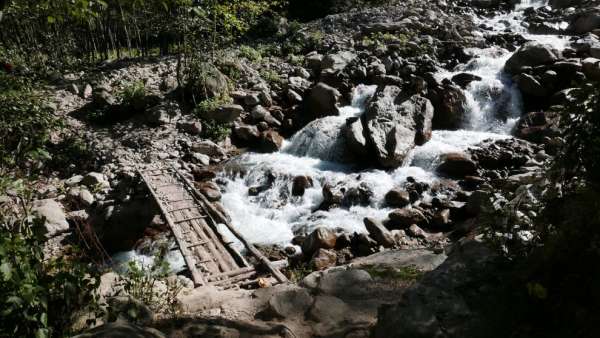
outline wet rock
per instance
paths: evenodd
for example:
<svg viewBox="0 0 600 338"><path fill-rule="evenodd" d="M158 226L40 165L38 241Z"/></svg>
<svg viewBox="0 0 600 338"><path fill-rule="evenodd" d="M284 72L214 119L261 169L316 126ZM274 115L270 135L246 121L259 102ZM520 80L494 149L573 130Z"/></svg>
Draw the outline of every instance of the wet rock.
<svg viewBox="0 0 600 338"><path fill-rule="evenodd" d="M434 108L434 112L432 124L434 129L455 130L462 126L466 115L466 98L461 89L448 83L446 83L440 86L429 88L427 97L431 102Z"/></svg>
<svg viewBox="0 0 600 338"><path fill-rule="evenodd" d="M293 181L292 188L292 195L295 196L303 196L306 190L307 189L313 186L313 181L311 177L307 176L296 176Z"/></svg>
<svg viewBox="0 0 600 338"><path fill-rule="evenodd" d="M52 199L34 201L32 208L32 214L37 217L44 220L43 226L46 237L49 238L59 235L69 230L69 226L62 205Z"/></svg>
<svg viewBox="0 0 600 338"><path fill-rule="evenodd" d="M364 130L362 122L359 118L351 120L344 126L343 131L344 136L348 149L359 159L368 157L368 146L367 141L364 135Z"/></svg>
<svg viewBox="0 0 600 338"><path fill-rule="evenodd" d="M334 186L330 184L326 184L323 186L322 193L324 198L323 205L327 207L341 205L344 197L345 189L342 184L338 184Z"/></svg>
<svg viewBox="0 0 600 338"><path fill-rule="evenodd" d="M600 80L600 59L592 58L587 58L582 61L582 67L583 71L587 78L591 80L598 81Z"/></svg>
<svg viewBox="0 0 600 338"><path fill-rule="evenodd" d="M443 231L447 231L449 230L449 226L451 223L450 217L451 213L451 209L444 209L436 212L432 220L432 224L435 228Z"/></svg>
<svg viewBox="0 0 600 338"><path fill-rule="evenodd" d="M211 182L202 182L196 185L200 193L202 193L209 201L214 202L221 200L222 195L221 194L219 187L215 183Z"/></svg>
<svg viewBox="0 0 600 338"><path fill-rule="evenodd" d="M395 229L404 229L408 228L411 224L427 224L428 221L425 215L420 211L414 208L406 208L402 209L397 209L391 212L388 216L389 220L386 225L388 228Z"/></svg>
<svg viewBox="0 0 600 338"><path fill-rule="evenodd" d="M596 29L600 28L600 7L595 7L588 10L583 11L576 15L571 23L567 29L567 30L576 34L583 34L588 33Z"/></svg>
<svg viewBox="0 0 600 338"><path fill-rule="evenodd" d="M524 94L536 97L544 97L548 95L547 91L540 83L538 79L533 76L528 74L523 73L517 76L516 82L519 88Z"/></svg>
<svg viewBox="0 0 600 338"><path fill-rule="evenodd" d="M344 194L342 201L342 206L347 207L358 205L366 206L369 205L373 196L373 192L369 186L365 182L361 182L358 186L348 188Z"/></svg>
<svg viewBox="0 0 600 338"><path fill-rule="evenodd" d="M202 113L202 117L208 120L212 120L216 121L220 123L229 123L234 121L239 118L242 113L244 112L244 108L242 106L234 104L226 104L220 106L214 110L207 110Z"/></svg>
<svg viewBox="0 0 600 338"><path fill-rule="evenodd" d="M438 166L437 170L438 172L452 177L461 178L474 175L477 173L477 165L467 154L459 153L450 153L442 156L442 163Z"/></svg>
<svg viewBox="0 0 600 338"><path fill-rule="evenodd" d="M410 199L410 195L408 192L398 188L396 188L389 191L385 196L385 200L387 205L391 207L402 208L410 204L411 200Z"/></svg>
<svg viewBox="0 0 600 338"><path fill-rule="evenodd" d="M277 127L281 125L281 122L274 118L271 114L267 109L260 105L256 105L252 110L251 115L254 120L254 121L259 122L263 121L267 123L271 126L273 126Z"/></svg>
<svg viewBox="0 0 600 338"><path fill-rule="evenodd" d="M531 142L542 143L546 137L554 137L559 135L560 131L558 128L558 117L556 113L544 112L531 112L521 117L517 124L515 132L515 136Z"/></svg>
<svg viewBox="0 0 600 338"><path fill-rule="evenodd" d="M385 228L382 223L375 219L366 217L368 218L364 218L364 223L367 230L372 238L379 244L387 248L393 247L395 244L395 240L390 231Z"/></svg>
<svg viewBox="0 0 600 338"><path fill-rule="evenodd" d="M286 93L286 95L291 104L298 104L302 102L303 100L302 96L293 90L292 89L288 89L288 90Z"/></svg>
<svg viewBox="0 0 600 338"><path fill-rule="evenodd" d="M433 117L433 107L430 101L418 95L407 97L403 95L400 88L393 86L388 86L378 91L369 105L365 114L365 133L376 160L385 168L395 168L400 166L412 148L416 145L422 145L431 138L431 121Z"/></svg>
<svg viewBox="0 0 600 338"><path fill-rule="evenodd" d="M307 117L306 121L311 121L317 118L332 115L339 115L339 110L338 106L341 95L338 90L324 83L320 82L312 88L308 96L304 101L304 113Z"/></svg>
<svg viewBox="0 0 600 338"><path fill-rule="evenodd" d="M282 147L284 139L279 133L273 130L269 130L262 133L260 139L259 150L266 153L277 152Z"/></svg>
<svg viewBox="0 0 600 338"><path fill-rule="evenodd" d="M199 182L208 181L212 180L212 179L216 178L216 172L212 170L208 169L203 169L196 166L192 169L192 174L194 178L194 180Z"/></svg>
<svg viewBox="0 0 600 338"><path fill-rule="evenodd" d="M507 61L505 65L505 71L511 74L519 74L524 67L531 67L546 64L550 64L556 61L560 58L560 54L558 51L554 50L552 46L535 42L528 42L517 50Z"/></svg>
<svg viewBox="0 0 600 338"><path fill-rule="evenodd" d="M334 250L318 249L314 254L311 260L311 264L313 265L315 269L320 271L336 265L337 259L337 255Z"/></svg>
<svg viewBox="0 0 600 338"><path fill-rule="evenodd" d="M337 237L333 231L329 229L322 227L318 227L306 238L302 244L302 250L305 256L311 257L317 250L322 249L331 249L335 248L336 244Z"/></svg>
<svg viewBox="0 0 600 338"><path fill-rule="evenodd" d="M452 81L462 88L465 89L469 86L471 82L477 81L481 81L483 79L482 78L476 75L468 73L460 73L452 77Z"/></svg>

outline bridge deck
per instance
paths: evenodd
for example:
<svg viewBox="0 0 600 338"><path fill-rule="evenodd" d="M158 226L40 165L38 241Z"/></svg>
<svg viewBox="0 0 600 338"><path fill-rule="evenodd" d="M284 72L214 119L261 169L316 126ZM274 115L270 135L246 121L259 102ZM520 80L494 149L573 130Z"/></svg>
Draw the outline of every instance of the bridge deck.
<svg viewBox="0 0 600 338"><path fill-rule="evenodd" d="M218 210L175 168L169 165L162 165L156 168L139 169L138 171L160 209L163 216L171 229L196 286L212 285L226 288L256 283L260 273L269 274L279 282L287 282L285 276L265 257L240 234L236 230L222 213ZM222 224L245 245L248 252L254 256L260 262L260 266L252 267L236 249L224 237L217 229L217 224Z"/></svg>

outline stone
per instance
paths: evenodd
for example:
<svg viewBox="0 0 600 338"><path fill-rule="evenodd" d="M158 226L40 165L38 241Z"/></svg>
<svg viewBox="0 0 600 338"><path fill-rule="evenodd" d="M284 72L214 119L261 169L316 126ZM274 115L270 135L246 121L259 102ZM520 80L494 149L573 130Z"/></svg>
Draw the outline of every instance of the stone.
<svg viewBox="0 0 600 338"><path fill-rule="evenodd" d="M73 337L74 338L116 338L120 337L143 338L166 338L167 336L155 329L146 327L142 327L125 321L118 321L105 324Z"/></svg>
<svg viewBox="0 0 600 338"><path fill-rule="evenodd" d="M411 201L409 193L407 191L397 188L395 188L386 193L385 197L386 205L397 208L402 208L410 204Z"/></svg>
<svg viewBox="0 0 600 338"><path fill-rule="evenodd" d="M196 166L192 169L192 174L194 178L194 180L200 182L205 181L209 181L217 177L215 171L208 169L203 169Z"/></svg>
<svg viewBox="0 0 600 338"><path fill-rule="evenodd" d="M467 111L466 110L466 96L460 88L449 83L448 83L435 87L430 87L428 91L427 97L431 102L434 108L434 113L432 123L433 129L455 130L461 128L464 123Z"/></svg>
<svg viewBox="0 0 600 338"><path fill-rule="evenodd" d="M197 185L199 192L203 194L209 201L214 202L221 200L222 194L221 195L220 188L215 183L208 181L210 182L202 182L198 184Z"/></svg>
<svg viewBox="0 0 600 338"><path fill-rule="evenodd" d="M476 75L468 73L460 73L455 75L454 75L451 80L459 86L464 89L465 89L469 86L471 82L480 81L482 80L482 78Z"/></svg>
<svg viewBox="0 0 600 338"><path fill-rule="evenodd" d="M316 270L320 271L335 266L337 261L337 256L334 250L318 249L314 254L311 259L311 264Z"/></svg>
<svg viewBox="0 0 600 338"><path fill-rule="evenodd" d="M91 85L90 84L86 84L83 91L81 93L82 98L87 99L89 99L91 96L92 98L93 89Z"/></svg>
<svg viewBox="0 0 600 338"><path fill-rule="evenodd" d="M296 176L293 181L292 188L292 195L295 196L303 196L306 190L307 189L313 187L313 181L311 177L302 175L303 176Z"/></svg>
<svg viewBox="0 0 600 338"><path fill-rule="evenodd" d="M321 69L330 69L334 71L341 71L345 69L350 62L357 58L357 55L349 51L342 51L335 54L330 54L324 57L321 63Z"/></svg>
<svg viewBox="0 0 600 338"><path fill-rule="evenodd" d="M259 150L266 153L275 152L279 151L283 145L284 138L277 132L273 130L269 130L261 133L260 141Z"/></svg>
<svg viewBox="0 0 600 338"><path fill-rule="evenodd" d="M490 193L483 191L478 190L474 192L469 196L466 204L465 209L469 215L476 216L480 214L484 210L486 206L490 201Z"/></svg>
<svg viewBox="0 0 600 338"><path fill-rule="evenodd" d="M160 126L170 124L174 122L181 115L181 111L179 105L173 102L168 102L152 107L146 112L144 116L147 124L154 126Z"/></svg>
<svg viewBox="0 0 600 338"><path fill-rule="evenodd" d="M406 208L402 209L397 209L391 212L388 216L389 220L388 224L388 228L400 229L404 229L408 228L411 224L427 224L428 220L422 212L416 209L412 208Z"/></svg>
<svg viewBox="0 0 600 338"><path fill-rule="evenodd" d="M81 175L75 175L70 178L66 180L65 180L64 184L69 187L75 186L81 183L84 177Z"/></svg>
<svg viewBox="0 0 600 338"><path fill-rule="evenodd" d="M99 108L110 106L112 106L116 104L116 98L107 90L103 88L99 88L98 90L93 92L93 104L97 107L101 107Z"/></svg>
<svg viewBox="0 0 600 338"><path fill-rule="evenodd" d="M322 67L323 59L323 55L321 55L315 52L306 55L305 60L307 66L314 71L320 71Z"/></svg>
<svg viewBox="0 0 600 338"><path fill-rule="evenodd" d="M583 11L574 17L567 30L576 34L577 35L585 34L591 32L596 29L600 28L600 7L594 7L588 10Z"/></svg>
<svg viewBox="0 0 600 338"><path fill-rule="evenodd" d="M293 90L292 89L288 89L286 93L286 95L291 104L298 104L302 102L303 100L302 96Z"/></svg>
<svg viewBox="0 0 600 338"><path fill-rule="evenodd" d="M191 135L200 135L202 132L202 124L200 121L188 120L186 121L178 121L176 125L178 129L182 131Z"/></svg>
<svg viewBox="0 0 600 338"><path fill-rule="evenodd" d="M346 303L337 297L325 295L320 295L315 298L315 301L309 313L309 318L317 322L324 323L334 323L343 322L353 318L356 315Z"/></svg>
<svg viewBox="0 0 600 338"><path fill-rule="evenodd" d="M335 233L331 230L323 227L318 227L306 238L302 244L302 250L305 256L311 257L317 250L322 249L331 249L335 248L336 244L337 237Z"/></svg>
<svg viewBox="0 0 600 338"><path fill-rule="evenodd" d="M71 188L68 192L68 196L74 201L79 204L85 207L89 207L90 206L94 203L95 199L94 197L88 189L84 188Z"/></svg>
<svg viewBox="0 0 600 338"><path fill-rule="evenodd" d="M198 142L194 143L191 147L192 151L207 155L213 158L223 158L227 156L226 152L220 146L209 140L205 140Z"/></svg>
<svg viewBox="0 0 600 338"><path fill-rule="evenodd" d="M554 137L560 135L560 130L558 124L558 114L549 112L531 112L521 117L516 126L515 131L515 136L535 143L542 143L546 137Z"/></svg>
<svg viewBox="0 0 600 338"><path fill-rule="evenodd" d="M432 220L432 224L438 229L445 231L449 230L448 227L451 222L450 217L451 213L450 209L444 209L436 212Z"/></svg>
<svg viewBox="0 0 600 338"><path fill-rule="evenodd" d="M190 92L199 100L203 100L216 97L221 97L229 92L229 83L227 77L214 65L208 62L204 62L195 66L195 76L187 82L186 89Z"/></svg>
<svg viewBox="0 0 600 338"><path fill-rule="evenodd" d="M191 153L191 155L193 163L199 164L204 166L208 166L210 163L211 158L207 155L199 153L193 152L195 153Z"/></svg>
<svg viewBox="0 0 600 338"><path fill-rule="evenodd" d="M86 174L80 183L92 189L98 188L105 189L110 188L110 184L104 174L96 172L91 172L87 174Z"/></svg>
<svg viewBox="0 0 600 338"><path fill-rule="evenodd" d="M324 83L320 82L312 88L308 96L304 101L304 112L307 122L321 117L339 114L339 109L338 107L341 96L340 92L336 89Z"/></svg>
<svg viewBox="0 0 600 338"><path fill-rule="evenodd" d="M321 277L318 282L318 284L315 288L318 293L336 296L344 300L347 299L354 299L365 295L366 291L364 286L372 283L373 279L369 273L365 270L351 268L353 269L334 270L326 271ZM354 261L351 266L354 267Z"/></svg>
<svg viewBox="0 0 600 338"><path fill-rule="evenodd" d="M216 121L220 123L230 123L234 121L239 118L244 111L244 109L242 106L235 104L227 104L219 106L216 110L207 110L201 113L204 119Z"/></svg>
<svg viewBox="0 0 600 338"><path fill-rule="evenodd" d="M477 165L467 154L461 153L450 153L442 156L442 163L438 166L437 171L442 174L457 178L462 178L466 176L472 176L477 174Z"/></svg>
<svg viewBox="0 0 600 338"><path fill-rule="evenodd" d="M261 105L257 105L252 109L251 114L252 118L257 122L263 121L267 123L271 126L279 127L281 124L278 120L274 118L268 110Z"/></svg>
<svg viewBox="0 0 600 338"><path fill-rule="evenodd" d="M375 219L367 217L368 218L364 218L364 223L367 230L370 236L379 244L387 248L393 247L396 243L390 231L385 228L382 223Z"/></svg>
<svg viewBox="0 0 600 338"><path fill-rule="evenodd" d="M343 128L343 135L345 139L348 150L358 159L362 158L366 158L368 155L368 148L367 139L365 138L363 125L361 120L359 118L355 118L357 119L349 120Z"/></svg>
<svg viewBox="0 0 600 338"><path fill-rule="evenodd" d="M258 93L250 93L246 95L244 99L244 104L251 107L256 106L256 105L260 104L260 100L259 95Z"/></svg>
<svg viewBox="0 0 600 338"><path fill-rule="evenodd" d="M589 80L600 81L600 59L592 58L587 58L582 61L582 66L583 72Z"/></svg>
<svg viewBox="0 0 600 338"><path fill-rule="evenodd" d="M256 126L252 125L240 124L236 124L233 128L233 133L239 140L247 142L257 142L261 135L259 130Z"/></svg>
<svg viewBox="0 0 600 338"><path fill-rule="evenodd" d="M268 304L269 312L271 312L274 316L282 318L288 318L303 317L312 305L313 299L306 289L302 288L295 288L276 293L269 299Z"/></svg>
<svg viewBox="0 0 600 338"><path fill-rule="evenodd" d="M552 45L543 44L535 42L528 42L518 49L507 61L504 68L506 72L515 75L520 73L524 67L530 67L547 64L550 64L557 61L560 57L560 53L553 49Z"/></svg>
<svg viewBox="0 0 600 338"><path fill-rule="evenodd" d="M426 232L417 225L415 224L411 224L406 231L407 234L413 237L417 238L426 239L428 236Z"/></svg>
<svg viewBox="0 0 600 338"><path fill-rule="evenodd" d="M401 165L408 154L416 145L422 145L431 138L431 123L434 112L433 106L429 100L418 95L406 97L402 93L400 88L395 86L387 86L378 91L367 108L365 115L365 134L375 158L383 168L395 168Z"/></svg>
<svg viewBox="0 0 600 338"><path fill-rule="evenodd" d="M45 220L43 225L46 237L51 238L66 232L69 231L69 225L61 204L52 199L34 201L32 208L32 214L37 217Z"/></svg>
<svg viewBox="0 0 600 338"><path fill-rule="evenodd" d="M544 97L548 95L548 91L541 85L538 79L533 76L528 74L523 73L517 76L516 82L519 88L524 94L536 97Z"/></svg>

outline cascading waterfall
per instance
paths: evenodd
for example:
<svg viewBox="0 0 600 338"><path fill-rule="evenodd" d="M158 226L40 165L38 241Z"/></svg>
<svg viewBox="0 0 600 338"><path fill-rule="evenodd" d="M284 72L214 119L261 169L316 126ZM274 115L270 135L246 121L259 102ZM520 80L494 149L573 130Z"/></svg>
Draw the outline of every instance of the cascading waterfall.
<svg viewBox="0 0 600 338"><path fill-rule="evenodd" d="M440 154L462 151L487 139L497 139L508 138L511 129L522 112L521 96L508 75L503 72L504 63L513 53L498 47L491 48L466 50L475 56L470 62L459 66L453 71L440 70L436 75L437 79L449 78L458 73L467 72L479 76L483 80L472 82L465 90L468 117L463 129L455 131L438 130L433 132L431 140L422 146L415 148L408 157L404 166L392 171L372 170L355 172L351 165L340 163L344 147L341 129L348 118L361 116L366 102L373 94L375 86L360 86L355 89L353 103L349 106L341 108L340 115L327 117L313 121L291 138L280 152L269 154L244 154L232 162L232 168L243 168L244 175L239 174L240 170L225 170L220 175L220 180L225 182L222 201L238 230L252 242L259 244L273 244L288 245L296 232L310 232L318 225L350 232L364 232L363 217L385 218L390 211L381 205L384 196L389 190L406 182L409 175L418 181L431 183L437 179L434 170L439 163ZM528 34L526 28L522 26L524 8L545 6L548 1L528 0L517 4L514 11L489 18L473 17L476 24L488 26L494 32L503 32L508 29L522 35L527 39L550 44L560 50L568 43L565 38L558 36ZM315 211L323 201L322 189L325 184L335 185L340 182L350 189L364 183L373 191L372 205L332 209L328 211ZM314 183L301 197L290 195L294 177L301 175L311 177ZM248 193L250 188L257 190L255 194Z"/></svg>

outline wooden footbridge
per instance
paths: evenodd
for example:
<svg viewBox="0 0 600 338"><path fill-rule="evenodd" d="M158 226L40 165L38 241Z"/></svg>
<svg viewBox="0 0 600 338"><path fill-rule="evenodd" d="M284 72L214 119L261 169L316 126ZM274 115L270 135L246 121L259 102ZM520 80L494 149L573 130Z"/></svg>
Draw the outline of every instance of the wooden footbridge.
<svg viewBox="0 0 600 338"><path fill-rule="evenodd" d="M261 277L274 279L276 283L284 283L288 280L278 269L277 264L270 261L263 255L236 230L225 215L210 202L180 171L170 164L163 163L159 165L137 170L160 209L162 214L172 231L196 287L208 285L226 288L256 285ZM256 266L249 264L246 260L219 231L219 225L223 225L245 246L246 250L258 262Z"/></svg>

